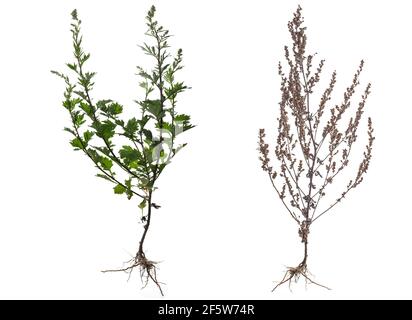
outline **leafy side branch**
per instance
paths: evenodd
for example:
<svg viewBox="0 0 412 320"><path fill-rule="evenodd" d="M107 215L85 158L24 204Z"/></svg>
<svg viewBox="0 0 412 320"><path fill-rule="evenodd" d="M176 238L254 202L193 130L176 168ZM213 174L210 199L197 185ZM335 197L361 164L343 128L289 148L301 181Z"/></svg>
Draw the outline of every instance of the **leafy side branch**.
<svg viewBox="0 0 412 320"><path fill-rule="evenodd" d="M146 17L147 35L150 41L140 47L154 62L150 72L141 67L137 67L138 75L141 79L139 85L144 93L144 99L135 101L141 111L135 116L124 120L124 106L110 99L93 101L92 94L96 72L87 71L86 64L91 55L83 50L83 38L81 34L81 22L75 9L72 13L71 29L74 61L66 64L75 78L74 82L67 74L51 71L64 80L66 87L64 94L63 106L70 114L70 126L64 129L72 135L70 143L75 150L83 152L97 168L97 176L111 183L115 194L124 194L129 200L135 197L140 198L138 206L142 213L143 232L139 244L137 253L126 268L106 271L120 271L131 272L137 267L146 286L151 279L163 295L160 283L157 279L155 262L148 260L145 255L144 244L152 219L152 209L159 209L159 205L153 202L153 194L157 188L156 183L162 173L174 157L186 144L177 144L177 135L194 127L190 122L190 116L176 112L177 97L189 88L184 83L176 80L177 73L183 68L182 61L183 56L180 48L173 57L169 51L169 31L160 26L155 18L155 7L151 7Z"/></svg>
<svg viewBox="0 0 412 320"><path fill-rule="evenodd" d="M281 97L279 105L280 114L277 120L277 137L274 152L277 169L270 165L270 147L265 141L265 129L259 129L259 151L262 168L268 175L274 189L289 214L298 225L300 238L304 246L304 258L296 268L289 268L284 277L277 286L303 276L308 282L316 283L308 277L307 267L308 247L308 238L312 224L343 200L347 194L361 183L369 167L372 155L372 148L374 140L372 120L368 117L367 122L368 141L354 177L348 181L342 193L330 203L323 202L328 187L334 183L337 176L341 174L349 165L353 148L358 137L358 131L364 112L365 105L370 93L371 83L367 84L353 114L348 115L356 91L360 84L359 79L364 67L363 59L353 77L352 83L346 88L341 102L333 106L329 103L336 84L336 71L332 73L327 87L321 91L320 101L313 102L313 92L319 85L321 75L323 71L325 60L320 60L317 66L313 66L315 55L306 54L306 46L307 38L300 6L287 26L292 39L292 47L285 46L284 51L287 68L285 69L280 62L277 70L281 80L280 89Z"/></svg>

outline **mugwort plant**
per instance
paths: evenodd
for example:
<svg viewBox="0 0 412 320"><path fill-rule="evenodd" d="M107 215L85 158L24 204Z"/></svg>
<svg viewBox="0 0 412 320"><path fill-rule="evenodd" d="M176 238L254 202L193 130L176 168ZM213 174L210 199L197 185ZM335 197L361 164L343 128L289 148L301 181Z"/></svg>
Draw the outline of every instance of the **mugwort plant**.
<svg viewBox="0 0 412 320"><path fill-rule="evenodd" d="M183 67L182 60L183 56L181 48L173 56L169 51L169 32L155 20L155 9L153 5L146 15L147 34L151 42L142 44L141 48L145 54L152 58L153 66L150 71L142 67L137 67L137 73L141 80L139 84L143 93L143 99L137 101L133 113L134 117L125 117L123 105L111 99L93 100L92 95L96 73L86 70L86 63L90 58L90 54L84 51L81 30L81 22L75 9L72 13L71 31L73 47L74 61L66 65L75 78L74 82L67 74L51 71L64 80L66 87L64 94L63 106L69 114L70 125L64 129L72 136L70 143L74 150L82 152L94 165L97 171L97 176L112 184L114 193L125 196L128 200L135 198L139 200L137 207L142 211L140 219L143 224L143 229L136 255L130 260L125 268L102 271L107 272L123 271L129 273L137 268L145 287L150 280L155 284L163 295L161 284L158 280L156 263L146 257L144 245L151 224L153 211L161 207L153 201L158 179L175 156L187 144L180 144L176 142L178 135L194 127L190 122L190 116L176 112L178 97L189 88L182 82L177 80L176 76Z"/></svg>
<svg viewBox="0 0 412 320"><path fill-rule="evenodd" d="M274 151L277 170L270 163L270 147L265 141L266 134L264 129L259 130L259 148L261 167L267 174L274 189L290 216L298 226L298 234L304 247L303 260L295 267L289 267L281 280L273 290L281 285L303 277L306 281L324 287L310 278L307 265L309 236L312 225L337 205L354 189L362 182L370 164L374 139L371 117L367 119L367 132L368 140L354 176L346 183L342 192L325 205L324 198L330 187L349 165L355 144L358 140L358 131L364 112L366 101L370 93L371 83L367 84L354 113L348 116L354 95L360 84L359 79L364 66L363 59L354 75L352 82L343 94L343 101L332 106L330 102L335 87L337 73L333 72L325 89L320 91L320 99L315 101L314 90L318 87L325 61L321 59L315 70L313 67L314 55L306 54L307 37L300 6L287 26L293 43L291 47L285 46L284 51L287 70L279 62L278 73L281 79L280 90L279 116L277 120L277 135Z"/></svg>

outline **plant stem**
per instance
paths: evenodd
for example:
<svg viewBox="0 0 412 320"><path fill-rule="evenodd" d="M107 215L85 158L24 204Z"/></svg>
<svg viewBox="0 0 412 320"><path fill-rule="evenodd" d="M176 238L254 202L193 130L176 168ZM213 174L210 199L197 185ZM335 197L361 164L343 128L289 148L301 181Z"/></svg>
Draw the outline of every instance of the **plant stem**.
<svg viewBox="0 0 412 320"><path fill-rule="evenodd" d="M304 257L302 261L299 266L302 267L306 267L307 263L308 253L308 242L307 238L304 242Z"/></svg>
<svg viewBox="0 0 412 320"><path fill-rule="evenodd" d="M139 256L143 256L144 258L144 252L143 247L146 236L150 226L151 219L152 199L152 190L150 190L148 196L148 207L147 220L145 225L144 226L144 231L141 238L137 255L139 258Z"/></svg>
<svg viewBox="0 0 412 320"><path fill-rule="evenodd" d="M307 118L309 126L309 135L311 140L313 144L313 155L312 164L309 170L309 189L307 199L307 207L304 215L307 224L310 224L311 220L310 215L310 210L313 199L312 195L312 191L314 187L313 183L314 171L315 166L319 148L316 143L315 139L313 135L313 131L311 121L310 108L309 91L307 81L304 70L303 63L301 60L300 64L301 72L303 77L304 83L304 87L306 95ZM305 253L307 250L307 239L305 239ZM305 256L305 264L306 262L306 254Z"/></svg>

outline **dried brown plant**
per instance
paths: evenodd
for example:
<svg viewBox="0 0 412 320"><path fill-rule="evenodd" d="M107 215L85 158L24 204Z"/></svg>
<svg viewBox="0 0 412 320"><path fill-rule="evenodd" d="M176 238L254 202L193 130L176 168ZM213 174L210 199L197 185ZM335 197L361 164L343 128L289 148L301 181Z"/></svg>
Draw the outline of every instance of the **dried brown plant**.
<svg viewBox="0 0 412 320"><path fill-rule="evenodd" d="M348 166L353 147L358 137L358 130L364 111L365 104L370 92L371 84L369 83L364 90L354 114L345 119L359 84L359 78L364 66L364 61L362 60L349 86L344 93L342 102L333 106L329 104L336 84L336 72L334 71L325 90L321 91L320 101L313 105L314 90L319 83L325 60L320 60L315 70L313 66L314 54L306 55L307 38L300 5L288 25L293 47L284 46L288 72L287 73L279 62L278 73L281 78L280 92L281 90L280 114L277 120L277 137L274 152L277 166L276 170L270 165L269 146L265 141L265 129L259 129L259 149L262 168L269 176L271 183L287 211L298 225L298 234L304 246L303 260L295 267L289 267L281 280L273 290L284 284L303 277L307 282L328 288L312 280L307 269L308 249L308 240L311 227L314 222L334 208L348 193L362 182L370 164L374 139L372 121L368 117L367 126L368 140L355 176L347 183L343 191L323 208L319 205L326 194L328 187L334 183L336 178ZM330 110L329 116L326 110Z"/></svg>

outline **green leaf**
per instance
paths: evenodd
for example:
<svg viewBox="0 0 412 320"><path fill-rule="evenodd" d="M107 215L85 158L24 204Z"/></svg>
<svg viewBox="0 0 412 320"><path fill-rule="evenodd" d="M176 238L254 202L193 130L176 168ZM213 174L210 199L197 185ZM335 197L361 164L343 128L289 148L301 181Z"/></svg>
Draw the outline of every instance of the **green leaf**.
<svg viewBox="0 0 412 320"><path fill-rule="evenodd" d="M80 139L76 137L75 139L74 137L74 139L70 141L71 145L75 148L75 150L83 149L83 145Z"/></svg>
<svg viewBox="0 0 412 320"><path fill-rule="evenodd" d="M117 194L122 194L126 192L126 189L123 185L119 184L115 186L114 189L114 193Z"/></svg>
<svg viewBox="0 0 412 320"><path fill-rule="evenodd" d="M112 179L111 179L107 176L103 174L96 174L96 176L111 182L113 182Z"/></svg>
<svg viewBox="0 0 412 320"><path fill-rule="evenodd" d="M163 129L171 133L175 132L174 131L174 127L171 123L164 121L163 122L161 127L159 122L154 126L159 129Z"/></svg>
<svg viewBox="0 0 412 320"><path fill-rule="evenodd" d="M185 114L179 114L175 116L175 124L182 130L179 132L184 132L195 127L196 126L191 125L190 122L190 116Z"/></svg>
<svg viewBox="0 0 412 320"><path fill-rule="evenodd" d="M126 135L131 136L132 136L137 132L138 128L138 120L136 118L132 118L130 119L129 119L125 127L125 131Z"/></svg>
<svg viewBox="0 0 412 320"><path fill-rule="evenodd" d="M92 108L89 104L82 102L80 102L79 107L89 116L93 115L92 114Z"/></svg>
<svg viewBox="0 0 412 320"><path fill-rule="evenodd" d="M186 87L183 82L173 83L169 88L165 88L165 94L168 99L175 99L178 93L180 93L186 90L187 89L187 85Z"/></svg>
<svg viewBox="0 0 412 320"><path fill-rule="evenodd" d="M146 81L141 81L139 84L139 86L147 91L149 87L148 82Z"/></svg>
<svg viewBox="0 0 412 320"><path fill-rule="evenodd" d="M147 83L148 85L148 81L146 80L150 80L150 82L154 82L152 77L142 68L138 66L137 68L138 70L138 75L142 77L147 81L144 82L142 82L141 81L140 86L146 90L148 90L149 89Z"/></svg>
<svg viewBox="0 0 412 320"><path fill-rule="evenodd" d="M97 150L108 156L110 156L111 155L109 149L106 147L95 147ZM95 152L95 150L91 150L94 152Z"/></svg>
<svg viewBox="0 0 412 320"><path fill-rule="evenodd" d="M109 105L108 109L108 113L110 113L112 115L117 115L122 113L123 111L123 106L117 103L113 103Z"/></svg>
<svg viewBox="0 0 412 320"><path fill-rule="evenodd" d="M64 131L66 131L74 135L75 135L75 134L74 130L71 129L67 127L66 128L65 126Z"/></svg>
<svg viewBox="0 0 412 320"><path fill-rule="evenodd" d="M146 206L147 202L145 198L142 202L141 200L141 202L138 206L139 208L143 210Z"/></svg>
<svg viewBox="0 0 412 320"><path fill-rule="evenodd" d="M73 63L74 64L67 63L66 65L72 70L76 72L77 72L77 65Z"/></svg>
<svg viewBox="0 0 412 320"><path fill-rule="evenodd" d="M145 115L142 119L137 122L140 124L141 128L145 128L144 127L150 119L149 117Z"/></svg>
<svg viewBox="0 0 412 320"><path fill-rule="evenodd" d="M157 51L155 47L154 46L150 46L146 43L145 43L141 46L139 46L145 54L149 55L154 56L156 57L157 55Z"/></svg>
<svg viewBox="0 0 412 320"><path fill-rule="evenodd" d="M71 99L67 96L65 95L67 99L64 101L63 102L63 106L68 110L71 112L73 111L76 105L80 103L81 100L77 98Z"/></svg>
<svg viewBox="0 0 412 320"><path fill-rule="evenodd" d="M77 90L73 92L76 94L84 100L87 100L88 98L86 94L82 91Z"/></svg>
<svg viewBox="0 0 412 320"><path fill-rule="evenodd" d="M150 141L153 141L153 135L151 131L147 129L143 129L142 131L146 139Z"/></svg>
<svg viewBox="0 0 412 320"><path fill-rule="evenodd" d="M160 101L161 100L146 100L142 102L142 106L144 109L145 110L152 114L154 117L158 119L164 116L164 111L162 111L162 107Z"/></svg>
<svg viewBox="0 0 412 320"><path fill-rule="evenodd" d="M124 121L117 118L115 120L115 124L122 127L124 126Z"/></svg>
<svg viewBox="0 0 412 320"><path fill-rule="evenodd" d="M139 163L137 161L133 161L129 163L128 166L133 169L138 169L139 167Z"/></svg>
<svg viewBox="0 0 412 320"><path fill-rule="evenodd" d="M73 100L65 100L63 103L63 107L65 107L69 112L70 110L70 112L74 109L75 105L73 102Z"/></svg>
<svg viewBox="0 0 412 320"><path fill-rule="evenodd" d="M112 168L113 164L112 160L111 160L108 158L103 156L101 157L100 157L99 161L103 168L104 169L106 170L110 170Z"/></svg>
<svg viewBox="0 0 412 320"><path fill-rule="evenodd" d="M92 127L96 129L96 134L100 137L106 140L108 140L114 136L115 132L116 124L109 120L105 120L104 122L95 122Z"/></svg>
<svg viewBox="0 0 412 320"><path fill-rule="evenodd" d="M114 102L113 102L110 100L99 100L96 105L102 112L104 114L115 117L117 115L122 113L123 111L123 106L118 103Z"/></svg>
<svg viewBox="0 0 412 320"><path fill-rule="evenodd" d="M165 73L164 77L165 81L171 84L174 80L174 75L173 68L171 67L169 67ZM167 92L165 90L166 96L168 96Z"/></svg>
<svg viewBox="0 0 412 320"><path fill-rule="evenodd" d="M90 141L94 134L94 132L90 131L86 131L83 133L83 137L86 147L88 143Z"/></svg>
<svg viewBox="0 0 412 320"><path fill-rule="evenodd" d="M86 54L83 55L82 63L83 65L85 61L86 62L90 57L90 53Z"/></svg>
<svg viewBox="0 0 412 320"><path fill-rule="evenodd" d="M141 155L139 151L138 150L126 145L122 147L119 152L120 156L123 160L126 165L131 165L129 164L141 158Z"/></svg>
<svg viewBox="0 0 412 320"><path fill-rule="evenodd" d="M96 107L99 109L104 111L107 110L107 106L105 106L113 101L111 100L100 100L96 103Z"/></svg>
<svg viewBox="0 0 412 320"><path fill-rule="evenodd" d="M88 148L87 151L90 156L94 162L99 162L100 156L96 151L97 150L91 149L93 148Z"/></svg>
<svg viewBox="0 0 412 320"><path fill-rule="evenodd" d="M128 200L130 200L131 199L133 195L131 183L131 178L126 180L125 179L125 184L127 188L126 192Z"/></svg>
<svg viewBox="0 0 412 320"><path fill-rule="evenodd" d="M74 125L78 127L79 127L86 122L85 121L84 118L85 114L80 112L81 111L76 111L72 113L73 121Z"/></svg>
<svg viewBox="0 0 412 320"><path fill-rule="evenodd" d="M110 171L113 166L113 161L109 158L101 155L95 150L91 148L88 148L87 151L90 156L93 160L95 162L101 165L101 167L105 170ZM106 148L105 148L92 147L98 149L101 153L103 149L105 151ZM109 153L108 156L110 157Z"/></svg>
<svg viewBox="0 0 412 320"><path fill-rule="evenodd" d="M150 148L144 148L143 153L144 151L144 155L147 160L147 163L151 163L153 161L152 158L153 146L152 148L148 147Z"/></svg>
<svg viewBox="0 0 412 320"><path fill-rule="evenodd" d="M175 116L175 123L178 124L178 123L183 126L182 131L184 132L195 127L195 126L190 124L190 116L185 114L179 114Z"/></svg>
<svg viewBox="0 0 412 320"><path fill-rule="evenodd" d="M175 116L175 121L178 122L185 122L190 120L190 116L185 114L179 114Z"/></svg>
<svg viewBox="0 0 412 320"><path fill-rule="evenodd" d="M194 125L188 124L184 124L183 128L183 132L187 131L195 127Z"/></svg>

